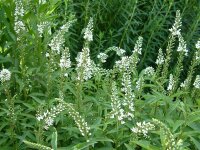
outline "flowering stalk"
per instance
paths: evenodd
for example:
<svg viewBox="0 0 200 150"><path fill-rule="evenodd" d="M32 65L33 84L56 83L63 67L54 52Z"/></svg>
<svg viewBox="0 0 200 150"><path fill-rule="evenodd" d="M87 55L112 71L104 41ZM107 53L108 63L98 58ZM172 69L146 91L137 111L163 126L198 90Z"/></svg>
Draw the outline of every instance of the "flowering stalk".
<svg viewBox="0 0 200 150"><path fill-rule="evenodd" d="M116 82L113 82L112 84L112 88L111 101L111 105L112 109L110 118L116 118L116 119L118 123L118 121L122 124L126 123L124 121L124 116L125 118L124 113L124 109L122 107L118 94L118 90L116 84Z"/></svg>
<svg viewBox="0 0 200 150"><path fill-rule="evenodd" d="M142 75L141 78L140 76L136 83L136 89L137 97L140 96L144 86L144 79Z"/></svg>
<svg viewBox="0 0 200 150"><path fill-rule="evenodd" d="M169 94L170 95L171 95L174 89L175 83L174 77L171 73L169 77L169 81L168 85L167 90Z"/></svg>
<svg viewBox="0 0 200 150"><path fill-rule="evenodd" d="M85 120L82 116L80 116L79 112L76 111L73 105L74 104L64 102L61 98L57 99L59 102L59 104L53 107L49 110L44 111L46 112L36 114L36 119L41 122L41 121L44 122L44 126L43 126L46 130L50 129L48 128L53 125L54 120L57 116L58 115L62 112L66 110L68 111L69 115L73 118L81 133L87 139L89 135L91 135L90 131L90 127L88 126L86 121Z"/></svg>
<svg viewBox="0 0 200 150"><path fill-rule="evenodd" d="M92 40L93 42L93 33L92 35L93 27L93 18L90 18L89 22L87 26L83 31L84 31L84 34L85 44L82 50L82 52L79 52L76 58L77 64L76 70L77 72L77 99L76 97L77 103L76 101L79 110L81 108L82 100L82 95L83 89L82 91L83 86L83 82L88 80L93 77L92 76L94 72L94 63L90 58L90 53L89 44Z"/></svg>
<svg viewBox="0 0 200 150"><path fill-rule="evenodd" d="M50 23L48 22L42 22L37 25L39 36L39 37L43 37L42 36L45 30L48 30L48 34L51 35Z"/></svg>
<svg viewBox="0 0 200 150"><path fill-rule="evenodd" d="M122 91L124 94L124 98L122 102L123 107L124 107L125 112L125 116L128 120L132 120L134 117L134 112L135 110L134 105L134 101L135 95L133 93L131 81L131 77L130 72L125 72L123 73L122 82Z"/></svg>
<svg viewBox="0 0 200 150"><path fill-rule="evenodd" d="M147 122L143 121L144 122L137 122L135 127L132 127L131 130L134 134L136 134L140 136L141 135L145 137L146 138L148 138L148 132L155 129L154 123L153 125L151 122Z"/></svg>
<svg viewBox="0 0 200 150"><path fill-rule="evenodd" d="M51 148L37 143L34 143L24 140L26 141L23 141L25 144L32 148L42 150L54 150L52 149Z"/></svg>
<svg viewBox="0 0 200 150"><path fill-rule="evenodd" d="M182 150L182 141L181 139L177 141L176 140L174 136L171 132L169 128L163 123L160 121L156 119L152 119L152 123L159 127L159 128L163 130L164 134L164 140L162 144L163 145L163 149L170 150Z"/></svg>
<svg viewBox="0 0 200 150"><path fill-rule="evenodd" d="M188 91L190 89L193 75L196 67L200 64L200 39L199 39L196 44L196 46L195 44L197 50L196 51L192 59L192 62L189 68L188 75L187 73L187 78L185 80L181 85L181 87L185 89L185 91Z"/></svg>
<svg viewBox="0 0 200 150"><path fill-rule="evenodd" d="M184 54L186 57L188 52L187 51L186 43L183 38L181 34L179 36L179 45L177 50L179 53L178 61L176 66L174 76L174 80L175 82L174 87L172 91L172 93L178 88L179 80L180 75L182 70L183 70L183 64Z"/></svg>
<svg viewBox="0 0 200 150"><path fill-rule="evenodd" d="M160 47L156 61L157 66L156 73L156 77L160 77L161 70L164 63L164 56L161 48Z"/></svg>
<svg viewBox="0 0 200 150"><path fill-rule="evenodd" d="M176 36L179 36L180 34L181 21L180 12L181 11L177 10L176 15L175 22L171 29L168 30L172 33L171 34L169 38L169 40L166 50L166 56L162 72L162 75L163 79L166 79L168 75L169 70L168 70L171 58L172 53L172 49L173 49Z"/></svg>
<svg viewBox="0 0 200 150"><path fill-rule="evenodd" d="M13 98L10 91L10 86L11 72L7 69L2 69L0 72L0 79L1 83L4 87L4 92L6 96L7 100L6 98L6 101L8 105L8 112L10 113L8 113L10 124L11 132L11 136L13 139L14 135L14 131L16 118L15 113L14 107L14 103L15 95Z"/></svg>
<svg viewBox="0 0 200 150"><path fill-rule="evenodd" d="M139 36L134 47L134 49L132 55L130 57L131 71L133 73L137 71L136 67L138 62L139 62L139 55L143 54L142 53L142 47L143 37Z"/></svg>
<svg viewBox="0 0 200 150"><path fill-rule="evenodd" d="M192 98L193 96L195 100L196 98L194 97L197 97L198 99L200 88L200 75L197 75L193 84L194 87L192 93Z"/></svg>
<svg viewBox="0 0 200 150"><path fill-rule="evenodd" d="M77 112L72 104L63 102L62 105L63 105L67 108L65 109L68 110L69 115L73 118L80 131L82 136L84 136L88 141L88 137L92 134L90 132L90 128L85 120L79 113L80 112Z"/></svg>
<svg viewBox="0 0 200 150"><path fill-rule="evenodd" d="M64 107L62 103L59 103L59 104L51 108L50 110L46 110L46 111L42 113L36 114L36 118L38 121L42 121L43 122L44 120L44 129L48 130L51 125L52 127L55 118L56 118L58 114L59 114L66 109L65 105Z"/></svg>
<svg viewBox="0 0 200 150"><path fill-rule="evenodd" d="M65 43L64 34L66 33L70 30L69 29L76 20L76 19L72 20L71 20L67 22L67 23L60 27L60 29L54 36L49 44L49 45L51 49L53 53L54 51L54 54L60 54L60 53L63 49L64 41Z"/></svg>
<svg viewBox="0 0 200 150"><path fill-rule="evenodd" d="M107 53L111 51L113 51L120 57L124 56L124 55L126 51L123 49L119 47L113 46L111 47L108 48L108 50L107 48L105 52Z"/></svg>
<svg viewBox="0 0 200 150"><path fill-rule="evenodd" d="M24 15L24 11L23 4L21 0L16 0L15 3L15 10L14 14L15 18L14 29L17 35L17 40L20 40L20 33L23 31L25 31L25 26L23 22L22 23L22 18Z"/></svg>
<svg viewBox="0 0 200 150"><path fill-rule="evenodd" d="M64 100L64 87L65 81L68 76L68 70L71 66L70 54L69 49L70 48L65 48L60 59L60 61L59 65L61 70L60 79L60 92L61 92L63 97L62 97Z"/></svg>

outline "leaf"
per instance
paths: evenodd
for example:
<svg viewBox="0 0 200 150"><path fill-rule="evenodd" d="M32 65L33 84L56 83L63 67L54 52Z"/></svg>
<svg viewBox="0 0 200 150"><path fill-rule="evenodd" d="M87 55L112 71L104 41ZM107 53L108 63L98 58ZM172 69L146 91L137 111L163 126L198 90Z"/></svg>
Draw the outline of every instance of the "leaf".
<svg viewBox="0 0 200 150"><path fill-rule="evenodd" d="M95 142L83 142L85 143L80 143L74 146L64 147L59 148L56 150L83 150L88 147L95 144Z"/></svg>
<svg viewBox="0 0 200 150"><path fill-rule="evenodd" d="M194 144L198 150L200 150L200 142L198 142L195 138L191 137L190 138L191 140Z"/></svg>
<svg viewBox="0 0 200 150"><path fill-rule="evenodd" d="M142 140L138 140L140 141L133 141L134 143L148 150L160 150L160 148L152 145L151 146L150 141Z"/></svg>
<svg viewBox="0 0 200 150"><path fill-rule="evenodd" d="M134 150L136 149L132 147L127 144L125 144L125 145L127 149L128 150Z"/></svg>
<svg viewBox="0 0 200 150"><path fill-rule="evenodd" d="M173 128L173 132L175 132L181 125L185 123L185 121L183 120L178 120L174 123Z"/></svg>
<svg viewBox="0 0 200 150"><path fill-rule="evenodd" d="M57 132L55 128L54 127L54 132L52 134L51 145L54 150L57 150Z"/></svg>

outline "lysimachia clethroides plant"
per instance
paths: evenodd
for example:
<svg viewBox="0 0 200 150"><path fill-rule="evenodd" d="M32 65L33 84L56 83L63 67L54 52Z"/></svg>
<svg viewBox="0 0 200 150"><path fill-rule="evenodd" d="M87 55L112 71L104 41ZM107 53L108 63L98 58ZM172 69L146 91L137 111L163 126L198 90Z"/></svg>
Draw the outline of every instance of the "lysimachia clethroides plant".
<svg viewBox="0 0 200 150"><path fill-rule="evenodd" d="M66 44L66 39L71 28L75 25L77 20L74 15L70 16L68 22L52 31L51 22L45 21L39 21L36 26L38 37L41 41L47 35L46 49L44 53L46 64L46 83L41 83L45 85L46 90L44 95L46 99L42 105L37 106L38 110L35 116L36 134L36 138L24 139L24 143L30 147L37 149L45 149L54 150L66 143L59 142L59 138L61 131L67 134L62 137L67 139L68 143L74 145L68 149L97 149L96 146L109 147L106 149L137 149L138 145L143 148L156 150L160 148L166 150L182 150L187 149L187 143L183 141L188 138L193 139L184 134L184 129L197 128L194 124L181 120L187 118L192 112L192 108L185 106L189 99L196 106L195 109L199 106L199 100L200 80L198 69L200 62L200 38L196 43L194 47L195 52L189 51L184 35L181 31L182 25L180 10L176 10L176 15L175 22L169 30L169 36L167 45L158 49L157 57L151 66L147 66L143 69L139 69L138 64L143 53L142 47L146 43L142 36L138 36L132 51L129 55L124 48L113 45L98 53L95 60L91 54L95 37L94 31L95 21L94 17L86 18L88 22L82 32L83 45L73 61L70 46ZM0 81L5 87L4 91L7 98L8 113L11 119L10 126L12 127L15 122L15 102L10 89L11 74L13 77L15 73L5 68L0 71ZM22 32L26 32L27 28L23 21L24 13L24 7L22 1L15 1L14 28L17 37L17 41L23 40L23 36ZM184 71L186 67L183 62L186 58L189 62L188 56L193 52L190 67ZM104 66L114 57L116 60L113 65L109 69ZM46 5L46 1L38 1L38 5ZM171 114L173 119L178 121L173 122L169 117ZM178 58L172 59L175 53ZM47 143L51 140L51 146ZM174 111L177 116L173 116ZM81 144L76 143L80 140ZM108 55L112 53L112 57ZM45 141L43 137L47 137ZM32 144L31 140L35 140ZM69 139L68 134L71 136Z"/></svg>

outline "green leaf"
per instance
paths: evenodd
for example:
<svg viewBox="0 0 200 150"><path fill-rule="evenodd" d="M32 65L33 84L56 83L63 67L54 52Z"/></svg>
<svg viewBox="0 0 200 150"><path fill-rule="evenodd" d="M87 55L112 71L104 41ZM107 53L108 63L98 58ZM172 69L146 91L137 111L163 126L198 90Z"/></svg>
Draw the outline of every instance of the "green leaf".
<svg viewBox="0 0 200 150"><path fill-rule="evenodd" d="M140 141L133 141L134 143L148 150L160 150L160 148L152 145L151 146L150 141L142 140L138 140Z"/></svg>
<svg viewBox="0 0 200 150"><path fill-rule="evenodd" d="M57 132L55 128L54 127L54 132L52 133L51 144L52 148L55 150L57 150Z"/></svg>
<svg viewBox="0 0 200 150"><path fill-rule="evenodd" d="M194 144L198 150L200 150L200 142L197 141L199 140L194 139L196 138L190 137L191 140Z"/></svg>

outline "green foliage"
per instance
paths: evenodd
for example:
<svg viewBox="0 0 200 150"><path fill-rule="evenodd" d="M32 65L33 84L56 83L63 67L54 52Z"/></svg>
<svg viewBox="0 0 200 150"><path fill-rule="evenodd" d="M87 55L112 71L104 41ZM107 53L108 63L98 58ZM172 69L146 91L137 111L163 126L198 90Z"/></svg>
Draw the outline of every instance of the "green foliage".
<svg viewBox="0 0 200 150"><path fill-rule="evenodd" d="M24 149L83 150L110 150L115 149L124 150L145 149L150 150L171 149L192 150L199 149L200 133L200 90L199 68L200 62L200 41L199 37L200 27L200 4L198 0L156 0L152 1L146 0L62 0L13 0L0 0L0 7L0 127L0 144L3 149ZM174 21L180 19L179 26L173 27ZM179 32L173 32L174 27ZM156 60L159 51L159 56Z"/></svg>

